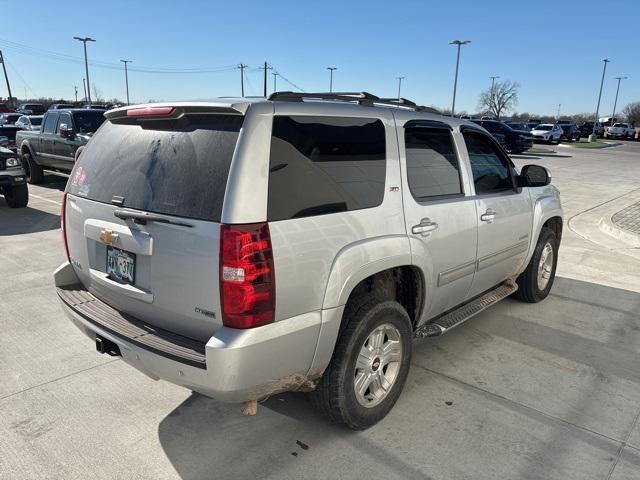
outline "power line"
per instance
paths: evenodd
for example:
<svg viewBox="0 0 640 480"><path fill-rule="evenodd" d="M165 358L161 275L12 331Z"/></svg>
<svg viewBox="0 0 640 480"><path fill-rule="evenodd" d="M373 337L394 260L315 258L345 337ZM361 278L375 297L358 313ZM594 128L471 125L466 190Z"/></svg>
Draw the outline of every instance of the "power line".
<svg viewBox="0 0 640 480"><path fill-rule="evenodd" d="M14 50L20 53L62 62L81 64L85 63L83 58L42 49L37 48L11 41L0 39L0 43L6 48ZM139 66L129 68L129 71L144 73L171 74L194 74L215 73L229 71L235 69L237 65L224 65L226 66L206 67L193 67L189 68L179 67L161 67ZM117 63L92 60L88 63L93 67L116 70L121 70L122 66Z"/></svg>

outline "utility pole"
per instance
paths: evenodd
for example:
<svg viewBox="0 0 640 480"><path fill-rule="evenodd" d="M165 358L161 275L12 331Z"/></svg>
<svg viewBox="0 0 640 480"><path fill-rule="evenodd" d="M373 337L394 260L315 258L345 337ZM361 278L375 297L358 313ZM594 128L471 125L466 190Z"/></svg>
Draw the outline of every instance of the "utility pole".
<svg viewBox="0 0 640 480"><path fill-rule="evenodd" d="M618 81L613 111L612 116L612 123L615 116L615 115L617 104L618 97L620 86L621 80L624 79L629 79L627 78L629 77L626 76L622 77L615 77Z"/></svg>
<svg viewBox="0 0 640 480"><path fill-rule="evenodd" d="M0 49L0 61L2 64L5 78L8 92L8 96L9 102L11 102L12 96L12 94L8 77L6 69L4 57L2 52Z"/></svg>
<svg viewBox="0 0 640 480"><path fill-rule="evenodd" d="M79 102L78 101L77 97L78 93L78 87L74 85L75 95L75 103Z"/></svg>
<svg viewBox="0 0 640 480"><path fill-rule="evenodd" d="M126 90L127 105L131 104L130 103L129 96L128 75L127 64L133 62L130 60L119 60L124 63L125 74Z"/></svg>
<svg viewBox="0 0 640 480"><path fill-rule="evenodd" d="M260 67L264 69L264 84L263 82L264 88L263 90L264 94L265 99L267 96L267 70L270 70L274 68L270 66L269 66L267 62L265 60L264 65L264 67Z"/></svg>
<svg viewBox="0 0 640 480"><path fill-rule="evenodd" d="M86 80L87 79L83 78L83 85L84 95L85 103L87 100L87 93Z"/></svg>
<svg viewBox="0 0 640 480"><path fill-rule="evenodd" d="M277 76L279 75L276 71L272 72L273 78L273 88L274 94L277 90Z"/></svg>
<svg viewBox="0 0 640 480"><path fill-rule="evenodd" d="M241 97L244 97L244 69L248 66L242 63L240 64L239 64L237 68L240 69L241 75Z"/></svg>
<svg viewBox="0 0 640 480"><path fill-rule="evenodd" d="M337 67L327 67L327 68L330 72L330 87L329 92L332 93L333 78L333 74L334 70L337 70Z"/></svg>
<svg viewBox="0 0 640 480"><path fill-rule="evenodd" d="M460 50L461 46L471 42L467 40L463 41L455 40L449 43L457 46L457 54L455 74L454 87L453 98L452 103L451 116L454 117L455 113L455 106L457 87L458 72L459 68Z"/></svg>
<svg viewBox="0 0 640 480"><path fill-rule="evenodd" d="M95 40L89 37L72 37L79 41L83 42L84 52L85 63L86 77L87 89L86 91L87 95L88 103L91 104L90 84L90 80L88 66L87 53L87 49L86 45L88 41L95 42Z"/></svg>
<svg viewBox="0 0 640 480"><path fill-rule="evenodd" d="M606 58L603 61L603 70L599 94L596 112L592 133L589 137L589 141L594 141L597 139L596 130L596 126L598 122L600 102L601 102L601 98L603 86L607 65L611 61Z"/></svg>
<svg viewBox="0 0 640 480"><path fill-rule="evenodd" d="M402 80L406 77L402 76L398 76L400 77L397 77L398 81L398 91L397 98L399 104L401 97L401 86Z"/></svg>

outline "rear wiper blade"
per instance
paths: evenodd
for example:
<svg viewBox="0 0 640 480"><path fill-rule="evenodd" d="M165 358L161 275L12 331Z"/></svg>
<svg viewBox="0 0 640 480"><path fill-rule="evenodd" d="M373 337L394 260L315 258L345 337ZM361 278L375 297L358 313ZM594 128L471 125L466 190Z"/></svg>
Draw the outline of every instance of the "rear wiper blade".
<svg viewBox="0 0 640 480"><path fill-rule="evenodd" d="M121 210L114 210L114 216L123 220L132 219L135 223L144 225L148 222L153 222L164 223L191 228L195 225L189 223L173 219L174 218L152 213L136 212Z"/></svg>

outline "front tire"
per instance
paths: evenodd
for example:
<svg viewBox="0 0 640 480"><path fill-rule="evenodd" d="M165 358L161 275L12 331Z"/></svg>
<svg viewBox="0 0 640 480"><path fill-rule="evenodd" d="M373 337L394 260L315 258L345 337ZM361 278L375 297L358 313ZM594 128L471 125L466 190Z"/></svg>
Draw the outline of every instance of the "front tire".
<svg viewBox="0 0 640 480"><path fill-rule="evenodd" d="M384 418L396 402L404 386L409 371L412 348L412 333L411 322L406 311L399 303L368 295L350 300L346 308L341 331L338 338L332 359L311 398L314 405L331 420L355 430L366 429Z"/></svg>
<svg viewBox="0 0 640 480"><path fill-rule="evenodd" d="M26 184L10 187L5 187L4 194L5 200L9 207L14 208L23 208L27 206L29 197L28 192L28 188Z"/></svg>
<svg viewBox="0 0 640 480"><path fill-rule="evenodd" d="M530 303L536 303L545 299L548 295L554 283L558 257L558 240L554 232L550 228L543 227L540 234L535 250L529 263L526 269L516 280L519 288L514 295L515 298Z"/></svg>

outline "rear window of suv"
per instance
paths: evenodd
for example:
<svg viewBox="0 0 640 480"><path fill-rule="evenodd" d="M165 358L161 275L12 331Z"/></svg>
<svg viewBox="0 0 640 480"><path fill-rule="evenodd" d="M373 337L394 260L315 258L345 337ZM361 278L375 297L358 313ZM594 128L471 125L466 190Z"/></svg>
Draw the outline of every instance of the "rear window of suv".
<svg viewBox="0 0 640 480"><path fill-rule="evenodd" d="M67 187L69 193L103 203L111 203L114 196L124 197L124 207L151 212L211 221L220 221L226 184L232 158L243 119L241 115L188 115L178 124L174 121L162 121L144 122L139 125L131 124L116 124L106 121L86 146L72 174Z"/></svg>
<svg viewBox="0 0 640 480"><path fill-rule="evenodd" d="M288 116L274 116L271 147L268 201L268 219L272 221L313 216L375 207L383 202L386 168L386 149L384 124L378 119L334 117Z"/></svg>

